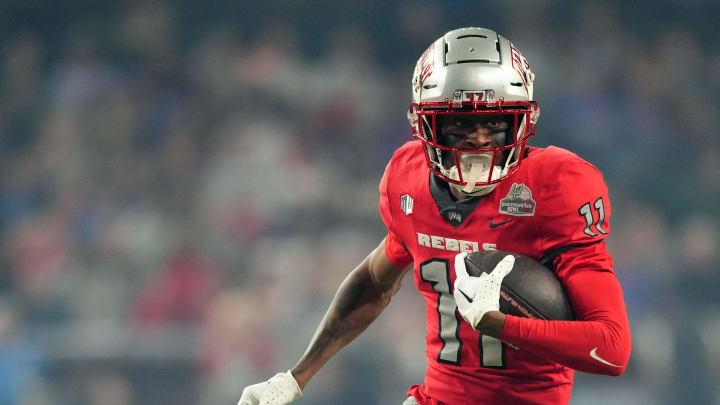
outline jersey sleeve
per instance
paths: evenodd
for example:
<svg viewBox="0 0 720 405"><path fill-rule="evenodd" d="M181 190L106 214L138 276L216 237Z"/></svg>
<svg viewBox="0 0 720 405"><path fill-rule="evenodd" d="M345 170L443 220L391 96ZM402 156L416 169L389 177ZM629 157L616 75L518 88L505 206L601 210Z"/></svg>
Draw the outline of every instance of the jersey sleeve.
<svg viewBox="0 0 720 405"><path fill-rule="evenodd" d="M583 250L587 255L577 259L583 259L575 263L564 263L556 268L565 270L578 267L592 267L599 269L612 271L612 259L605 249L603 241L610 233L611 206L607 188L602 175L595 167L574 155L565 156L550 170L542 174L546 182L543 188L542 200L538 202L539 207L536 219L546 263L555 260L564 252L582 246L599 245L589 251Z"/></svg>
<svg viewBox="0 0 720 405"><path fill-rule="evenodd" d="M407 250L399 236L394 232L393 225L393 214L392 205L390 202L390 189L389 185L390 181L392 166L392 160L387 166L379 186L380 196L379 207L382 219L388 230L388 234L385 240L385 253L389 261L399 267L404 267L413 262L413 259Z"/></svg>
<svg viewBox="0 0 720 405"><path fill-rule="evenodd" d="M531 319L508 315L501 336L501 340L532 352L542 358L585 372L609 375L620 375L626 368L631 349L631 334L622 289L614 273L610 271L598 271L588 268L577 268L573 271L567 273L563 282L572 305L577 321L554 321ZM558 260L568 263L584 256L593 256L599 244L579 247L560 254Z"/></svg>

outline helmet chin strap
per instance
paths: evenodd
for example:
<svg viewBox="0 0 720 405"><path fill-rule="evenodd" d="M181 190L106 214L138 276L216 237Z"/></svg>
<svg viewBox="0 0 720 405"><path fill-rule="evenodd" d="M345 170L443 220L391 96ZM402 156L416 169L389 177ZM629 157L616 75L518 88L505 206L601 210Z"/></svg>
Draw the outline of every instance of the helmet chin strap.
<svg viewBox="0 0 720 405"><path fill-rule="evenodd" d="M450 186L455 190L460 191L454 195L463 197L459 199L486 195L493 191L498 184L498 183L482 186L475 186L474 191L470 192L465 192L456 184L451 183Z"/></svg>
<svg viewBox="0 0 720 405"><path fill-rule="evenodd" d="M472 165L474 166L467 177L465 186L453 183L449 183L449 185L455 192L456 196L472 197L485 195L491 192L498 184L482 185L479 186L475 184L481 179L487 178L489 173L489 167L486 168L482 165ZM454 180L459 180L459 176L457 174L457 166L453 166L447 175L450 178ZM492 180L495 180L501 176L503 171L501 167L494 166ZM481 166L480 169L476 167Z"/></svg>
<svg viewBox="0 0 720 405"><path fill-rule="evenodd" d="M456 195L470 197L484 195L490 193L498 184L494 184L477 186L476 183L481 181L485 182L495 180L501 177L505 174L506 170L497 165L492 168L492 179L490 175L492 156L486 153L479 153L471 154L467 153L460 156L460 167L463 174L463 178L466 182L465 186L453 183L449 183L450 187L454 190ZM453 165L449 170L445 170L444 173L448 178L455 180L460 180L458 165Z"/></svg>

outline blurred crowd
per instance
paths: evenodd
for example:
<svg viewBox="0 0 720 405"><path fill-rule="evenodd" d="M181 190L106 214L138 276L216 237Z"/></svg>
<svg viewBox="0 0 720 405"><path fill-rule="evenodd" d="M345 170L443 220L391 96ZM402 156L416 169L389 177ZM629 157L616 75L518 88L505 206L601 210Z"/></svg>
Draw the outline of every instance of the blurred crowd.
<svg viewBox="0 0 720 405"><path fill-rule="evenodd" d="M577 373L574 404L720 404L720 340L720 210L720 44L716 28L720 4L708 1L623 2L619 0L568 1L381 1L161 2L131 1L93 5L72 0L64 2L3 2L0 13L0 405L214 405L235 404L243 387L292 367L305 348L341 280L385 235L377 209L379 179L393 150L411 137L405 114L410 101L410 79L416 59L442 33L461 26L485 26L506 35L524 53L536 75L536 96L542 111L533 145L553 144L573 150L605 172L613 204L611 250L628 305L634 342L630 366L618 379ZM424 371L424 303L408 278L392 304L368 331L320 371L298 404L400 404L408 385L421 382Z"/></svg>

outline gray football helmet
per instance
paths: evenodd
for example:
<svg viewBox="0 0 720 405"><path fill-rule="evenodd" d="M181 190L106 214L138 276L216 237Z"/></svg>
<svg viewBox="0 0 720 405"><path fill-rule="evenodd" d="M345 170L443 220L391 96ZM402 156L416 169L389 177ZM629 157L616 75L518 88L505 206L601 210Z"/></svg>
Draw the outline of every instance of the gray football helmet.
<svg viewBox="0 0 720 405"><path fill-rule="evenodd" d="M413 135L424 143L427 162L431 170L439 177L466 195L481 195L489 193L498 183L511 175L520 167L528 139L534 135L534 130L539 114L539 108L533 100L533 87L534 75L530 70L528 62L509 40L489 29L469 27L457 29L449 32L432 43L419 59L415 67L412 82L412 101L408 113ZM437 127L437 117L444 114L501 114L508 124L502 145L475 149L457 148L445 142Z"/></svg>

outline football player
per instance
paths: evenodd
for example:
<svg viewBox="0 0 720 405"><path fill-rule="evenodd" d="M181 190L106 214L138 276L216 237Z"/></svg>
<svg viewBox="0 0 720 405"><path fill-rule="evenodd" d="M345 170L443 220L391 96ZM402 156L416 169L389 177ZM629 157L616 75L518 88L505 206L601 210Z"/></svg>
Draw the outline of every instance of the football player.
<svg viewBox="0 0 720 405"><path fill-rule="evenodd" d="M631 337L622 291L604 242L610 231L611 206L603 176L595 167L565 149L527 147L526 142L533 136L540 109L533 100L533 75L527 61L509 40L486 28L464 28L451 31L435 41L418 60L412 80L412 102L408 114L415 139L396 150L380 182L380 212L388 231L386 238L345 278L305 352L293 369L245 389L238 405L286 404L300 397L301 391L321 366L368 327L390 302L407 270L413 268L415 285L425 298L427 321L427 370L423 384L410 387L405 404L568 404L575 371L617 376L625 370L630 355ZM506 315L498 311L500 283L513 266L513 256L505 257L488 276L469 277L463 264L466 253L483 249L507 250L527 255L552 268L563 284L573 307L576 321L539 320Z"/></svg>

